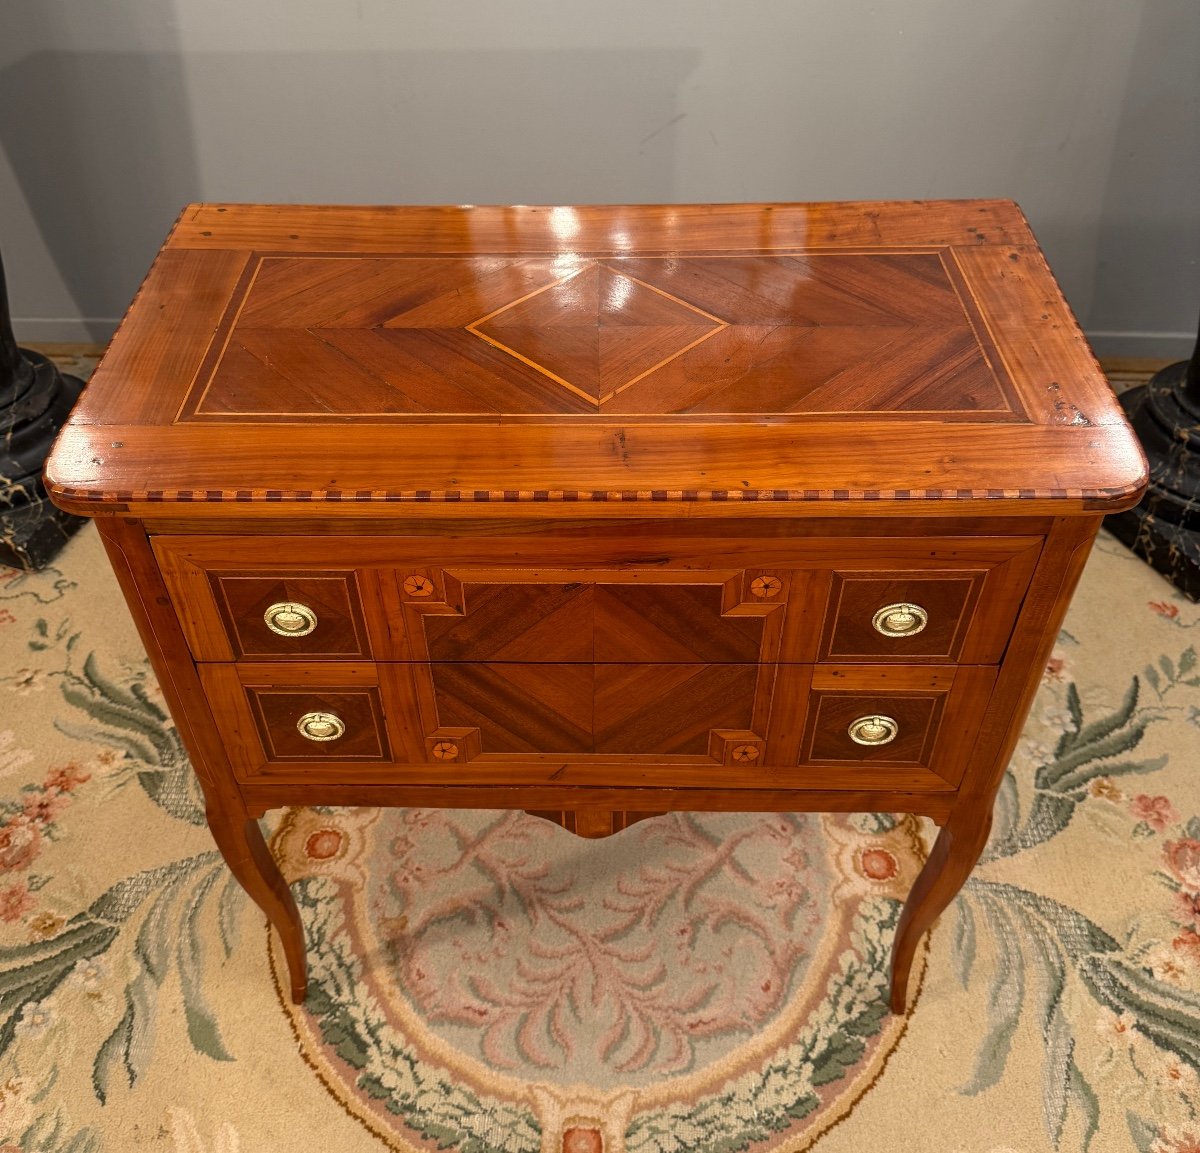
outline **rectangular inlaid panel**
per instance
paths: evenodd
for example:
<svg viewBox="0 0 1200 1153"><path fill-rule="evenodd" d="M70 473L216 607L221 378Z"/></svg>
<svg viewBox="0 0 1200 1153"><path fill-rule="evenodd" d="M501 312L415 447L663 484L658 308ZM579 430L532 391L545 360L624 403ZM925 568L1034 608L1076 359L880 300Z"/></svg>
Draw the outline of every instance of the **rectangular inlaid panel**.
<svg viewBox="0 0 1200 1153"><path fill-rule="evenodd" d="M765 714L766 702L755 698L761 673L756 665L629 665L457 663L431 665L432 707L425 706L424 726L430 739L454 730L456 750L444 759L460 759L466 734L477 729L479 754L511 753L667 755L709 756L715 730L751 730L757 708Z"/></svg>
<svg viewBox="0 0 1200 1153"><path fill-rule="evenodd" d="M986 575L985 571L951 573L907 573L901 574L835 573L821 656L830 660L865 659L871 660L956 659Z"/></svg>
<svg viewBox="0 0 1200 1153"><path fill-rule="evenodd" d="M945 693L913 694L865 694L816 692L808 724L808 737L801 759L807 762L838 761L856 763L882 762L898 764L922 764L928 761L945 697ZM860 743L869 739L887 741L876 745ZM860 735L857 742L851 735L851 728Z"/></svg>
<svg viewBox="0 0 1200 1153"><path fill-rule="evenodd" d="M583 256L301 255L258 253L250 261L179 415L184 421L302 417L321 421L622 415L693 417L856 413L935 413L939 419L1003 422L1025 419L1010 381L955 265L940 250L587 257Z"/></svg>
<svg viewBox="0 0 1200 1153"><path fill-rule="evenodd" d="M959 783L978 734L980 718L998 672L994 667L934 665L890 666L876 665L818 665L806 670L794 666L781 670L774 699L770 756L803 766L827 766L832 770L854 772L868 768L929 769L951 785Z"/></svg>
<svg viewBox="0 0 1200 1153"><path fill-rule="evenodd" d="M391 755L387 739L382 706L377 688L346 689L315 685L303 688L274 688L247 686L245 692L268 760L389 760ZM329 739L309 739L299 731L303 723L309 733Z"/></svg>
<svg viewBox="0 0 1200 1153"><path fill-rule="evenodd" d="M210 574L214 598L236 655L256 659L370 658L371 650L361 609L359 592L354 573L295 573L247 574Z"/></svg>

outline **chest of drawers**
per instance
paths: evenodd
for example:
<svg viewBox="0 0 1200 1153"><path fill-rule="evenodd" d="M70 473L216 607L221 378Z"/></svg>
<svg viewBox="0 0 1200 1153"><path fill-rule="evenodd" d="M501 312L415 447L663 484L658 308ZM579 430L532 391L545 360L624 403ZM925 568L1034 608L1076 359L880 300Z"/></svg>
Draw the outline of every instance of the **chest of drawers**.
<svg viewBox="0 0 1200 1153"><path fill-rule="evenodd" d="M1145 464L1017 208L1006 202L637 208L373 209L195 205L178 221L47 464L48 489L62 507L94 516L206 795L210 827L230 867L282 935L296 998L305 996L304 940L295 906L255 822L268 808L299 803L523 808L595 837L664 810L887 810L928 814L942 829L904 910L893 953L892 1008L901 1012L915 944L969 875L988 835L992 802L1101 516L1139 499Z"/></svg>

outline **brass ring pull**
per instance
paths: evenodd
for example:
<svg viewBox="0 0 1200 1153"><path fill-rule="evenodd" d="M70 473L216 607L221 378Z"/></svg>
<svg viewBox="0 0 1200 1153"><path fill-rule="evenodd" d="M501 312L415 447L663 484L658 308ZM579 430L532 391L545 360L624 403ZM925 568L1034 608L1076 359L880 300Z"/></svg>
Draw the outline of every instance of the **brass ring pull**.
<svg viewBox="0 0 1200 1153"><path fill-rule="evenodd" d="M849 736L855 743L865 746L878 746L888 744L898 736L899 728L897 721L890 717L882 715L871 715L858 718L851 723L847 730Z"/></svg>
<svg viewBox="0 0 1200 1153"><path fill-rule="evenodd" d="M341 737L346 731L345 723L336 714L324 712L309 712L301 716L297 723L297 729L302 736L309 740L316 742L332 741Z"/></svg>
<svg viewBox="0 0 1200 1153"><path fill-rule="evenodd" d="M264 621L271 631L281 636L296 637L308 635L316 629L318 620L313 610L304 604L295 602L278 602L271 605L264 614Z"/></svg>
<svg viewBox="0 0 1200 1153"><path fill-rule="evenodd" d="M917 604L903 602L888 605L879 609L872 618L872 626L882 635L893 638L911 636L921 632L928 624L928 612Z"/></svg>

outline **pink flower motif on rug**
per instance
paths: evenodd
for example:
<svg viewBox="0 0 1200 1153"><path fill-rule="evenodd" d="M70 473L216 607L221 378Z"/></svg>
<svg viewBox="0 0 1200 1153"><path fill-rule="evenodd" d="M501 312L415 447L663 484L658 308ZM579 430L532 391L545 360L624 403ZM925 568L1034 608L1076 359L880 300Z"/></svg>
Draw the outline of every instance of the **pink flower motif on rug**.
<svg viewBox="0 0 1200 1153"><path fill-rule="evenodd" d="M25 814L10 818L0 829L0 870L15 871L26 869L37 856L41 848L42 834L42 821Z"/></svg>
<svg viewBox="0 0 1200 1153"><path fill-rule="evenodd" d="M1177 915L1184 924L1191 923L1200 926L1200 894L1181 892L1177 893Z"/></svg>
<svg viewBox="0 0 1200 1153"><path fill-rule="evenodd" d="M9 923L19 920L28 912L36 906L36 900L29 891L24 880L0 890L0 920Z"/></svg>
<svg viewBox="0 0 1200 1153"><path fill-rule="evenodd" d="M1200 1129L1186 1128L1188 1129L1171 1129L1163 1132L1156 1138L1150 1148L1150 1153L1200 1153Z"/></svg>
<svg viewBox="0 0 1200 1153"><path fill-rule="evenodd" d="M325 861L335 858L341 850L343 845L344 835L338 830L330 828L322 828L309 835L305 842L305 853L313 861Z"/></svg>
<svg viewBox="0 0 1200 1153"><path fill-rule="evenodd" d="M1139 794L1130 801L1130 813L1136 818L1143 821L1156 832L1163 832L1169 824L1176 822L1179 818L1178 814L1167 797L1161 795L1152 797L1146 794Z"/></svg>
<svg viewBox="0 0 1200 1153"><path fill-rule="evenodd" d="M603 1140L600 1131L594 1128L585 1128L574 1127L564 1130L562 1144L562 1153L603 1153Z"/></svg>
<svg viewBox="0 0 1200 1153"><path fill-rule="evenodd" d="M55 835L55 822L74 800L74 791L91 777L72 762L49 770L41 786L26 785L15 799L4 802L0 810L0 873L27 873L42 851L47 840ZM61 916L44 911L35 913L38 901L34 893L40 886L40 878L29 876L0 887L0 922L12 924L26 918L35 938L45 939L54 935L65 922Z"/></svg>
<svg viewBox="0 0 1200 1153"><path fill-rule="evenodd" d="M1200 895L1200 841L1189 838L1184 838L1174 841L1168 841L1164 847L1164 854L1168 868L1183 890L1190 895Z"/></svg>
<svg viewBox="0 0 1200 1153"><path fill-rule="evenodd" d="M899 862L891 852L880 848L870 848L862 852L859 857L861 870L866 877L873 881L889 881L896 877L900 870Z"/></svg>

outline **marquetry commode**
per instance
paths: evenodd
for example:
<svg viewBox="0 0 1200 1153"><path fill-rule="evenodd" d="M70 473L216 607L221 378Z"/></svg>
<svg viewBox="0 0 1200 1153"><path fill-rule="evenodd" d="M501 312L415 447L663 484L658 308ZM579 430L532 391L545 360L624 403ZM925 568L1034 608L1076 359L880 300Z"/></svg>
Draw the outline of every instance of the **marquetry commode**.
<svg viewBox="0 0 1200 1153"><path fill-rule="evenodd" d="M63 508L94 516L206 795L211 829L232 870L282 934L296 999L305 996L305 948L295 905L254 820L272 806L326 804L524 808L594 837L663 810L888 810L927 814L943 827L904 911L893 955L892 1007L901 1012L915 944L970 873L987 836L993 799L1101 516L1139 499L1145 463L1018 209L1008 201L610 208L352 208L195 205L181 215L47 464L48 489Z"/></svg>

